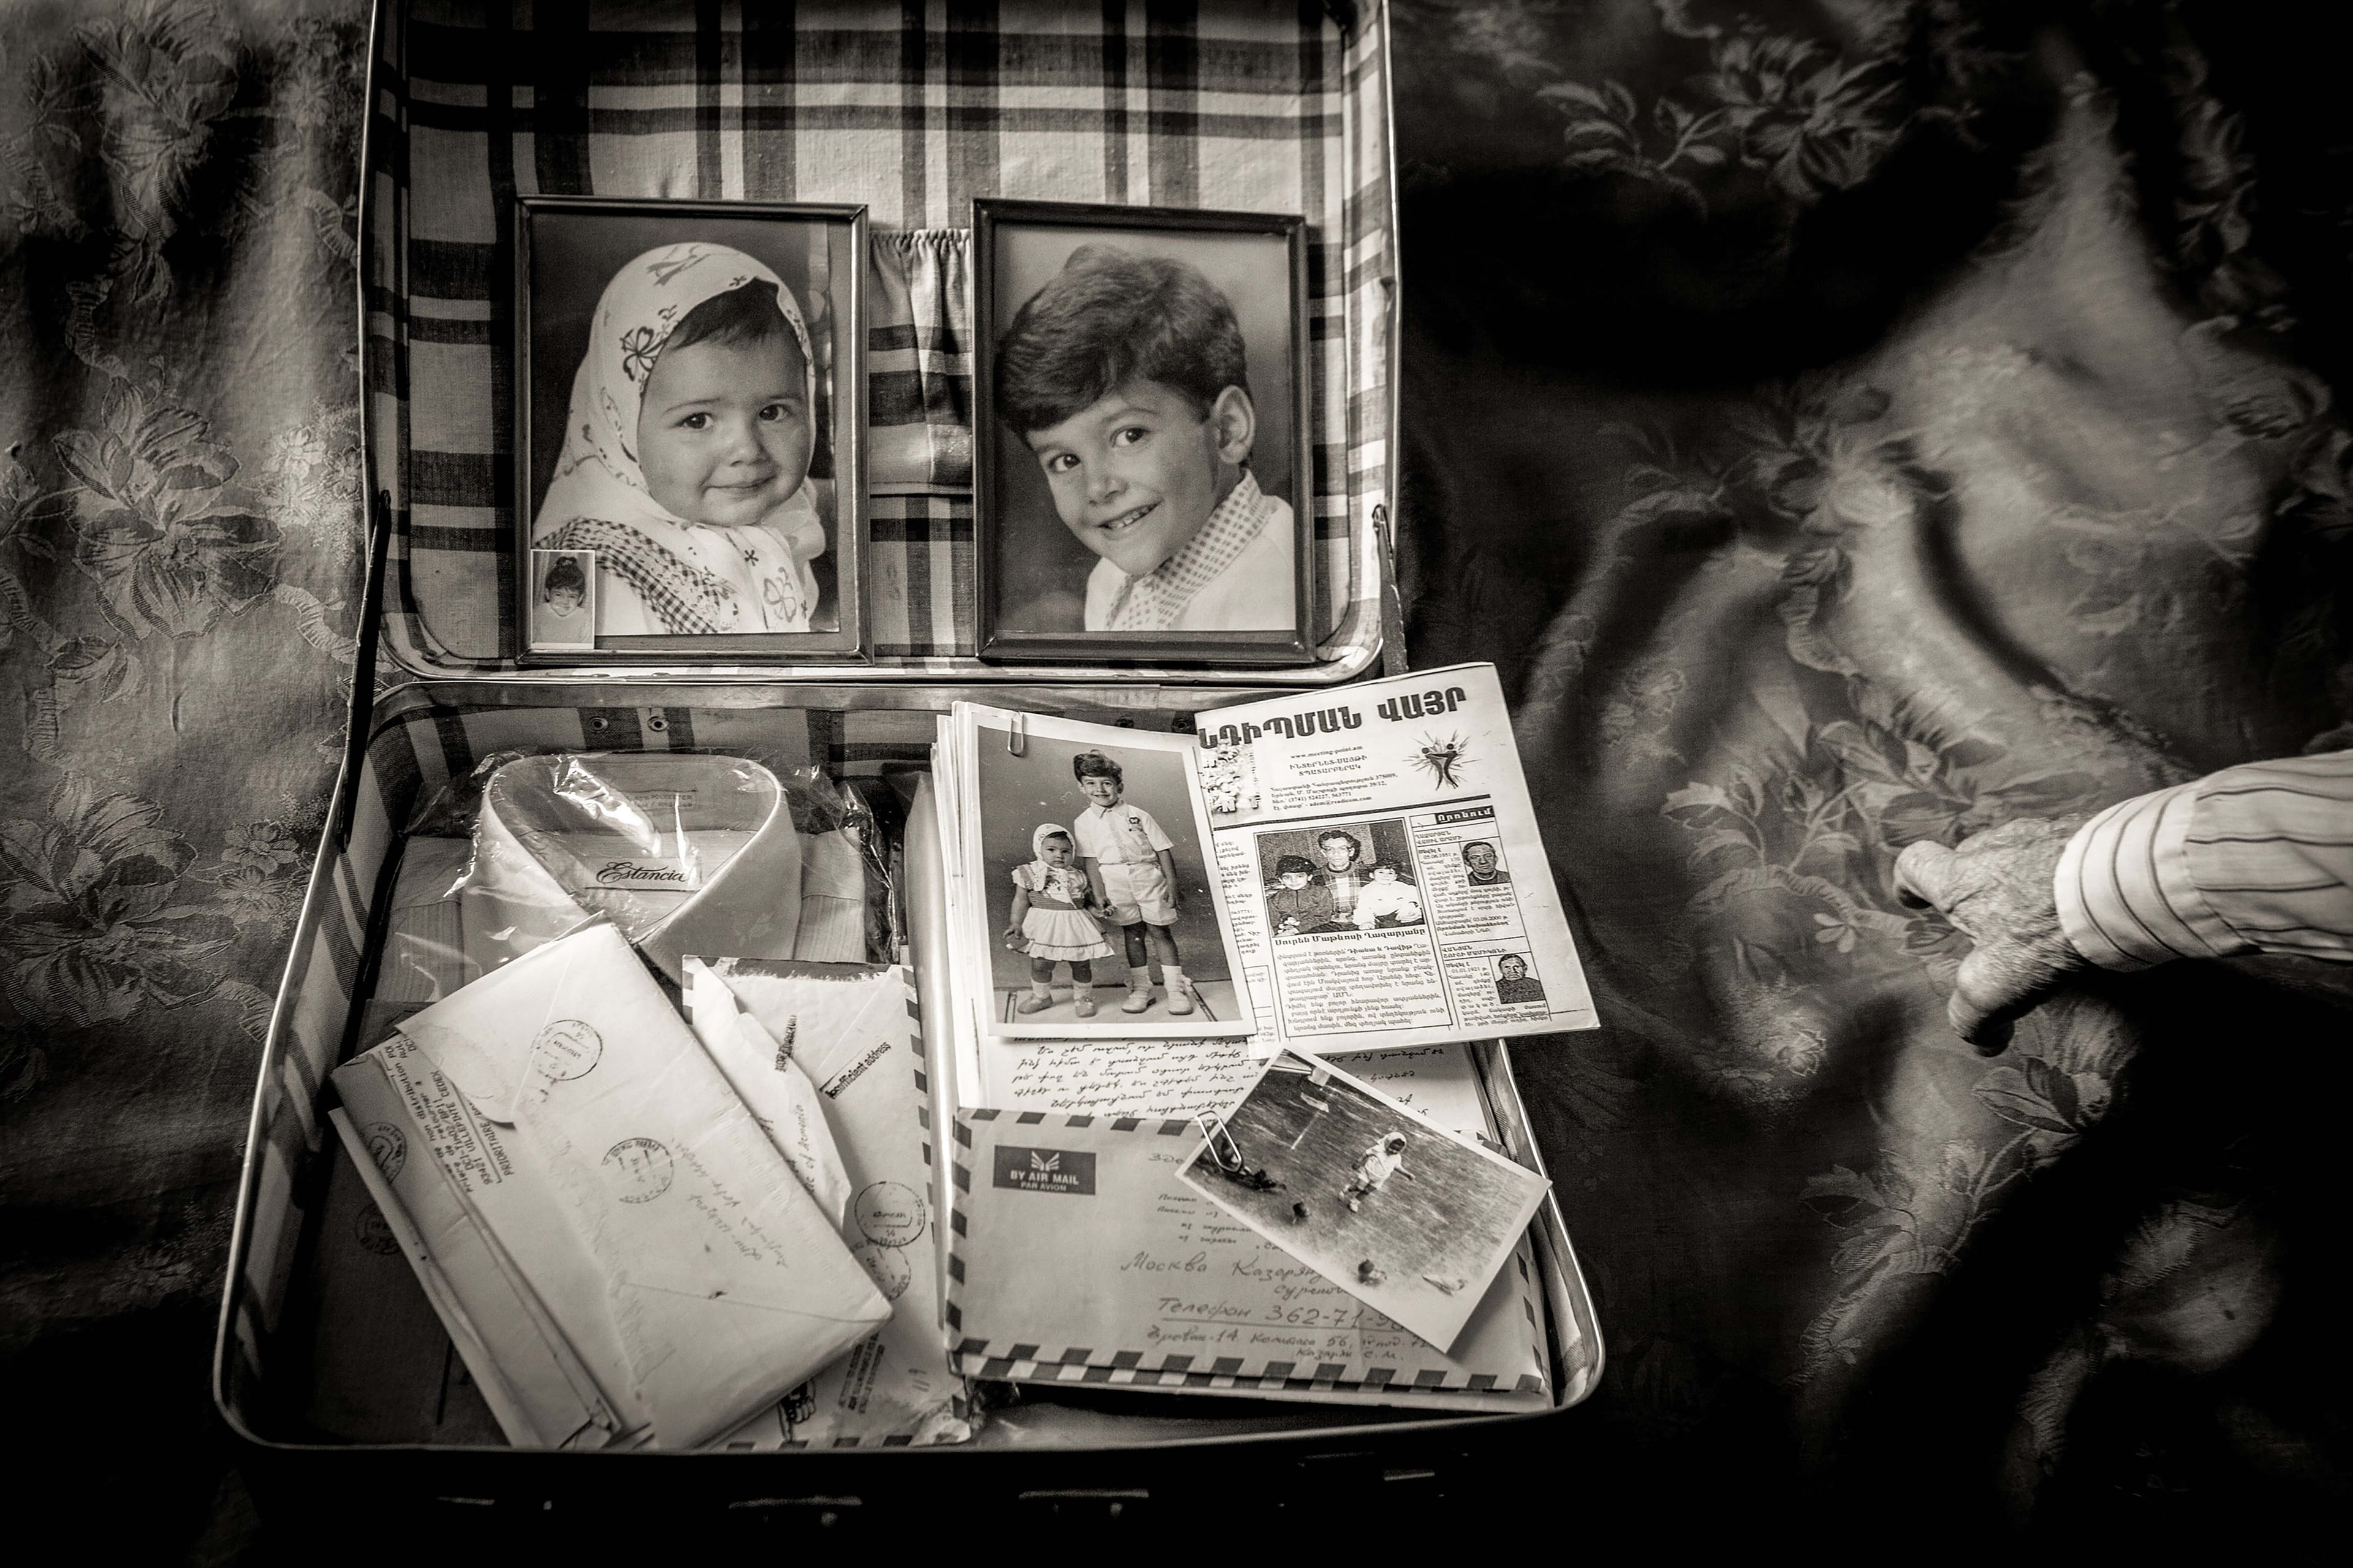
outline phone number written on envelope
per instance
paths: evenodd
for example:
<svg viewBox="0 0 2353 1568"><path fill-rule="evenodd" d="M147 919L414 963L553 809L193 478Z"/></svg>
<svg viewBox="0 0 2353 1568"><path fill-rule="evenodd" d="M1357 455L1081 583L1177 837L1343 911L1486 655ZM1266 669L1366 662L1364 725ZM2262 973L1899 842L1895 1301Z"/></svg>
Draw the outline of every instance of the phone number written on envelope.
<svg viewBox="0 0 2353 1568"><path fill-rule="evenodd" d="M1281 1352L1303 1358L1379 1360L1412 1352L1410 1337L1389 1319L1294 1260L1243 1226L1198 1216L1198 1199L1164 1194L1163 1205L1189 1212L1179 1224L1186 1239L1198 1241L1198 1249L1165 1256L1139 1250L1118 1265L1122 1273L1181 1276L1209 1289L1159 1296L1147 1341L1156 1348ZM1234 1281L1231 1293L1215 1289L1219 1279Z"/></svg>

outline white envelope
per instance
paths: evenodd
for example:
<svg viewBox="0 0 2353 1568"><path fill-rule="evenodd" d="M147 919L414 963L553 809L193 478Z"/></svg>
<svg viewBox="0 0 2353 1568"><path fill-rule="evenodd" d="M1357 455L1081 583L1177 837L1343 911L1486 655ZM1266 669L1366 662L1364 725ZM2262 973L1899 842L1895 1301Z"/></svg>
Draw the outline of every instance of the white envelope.
<svg viewBox="0 0 2353 1568"><path fill-rule="evenodd" d="M805 1085L811 1089L831 1131L849 1196L841 1224L844 1239L893 1303L891 1322L821 1373L785 1410L729 1435L723 1446L926 1444L965 1440L975 1427L965 1384L949 1367L938 1309L938 1265L929 1195L928 1085L913 977L905 967L817 966L752 960L688 958L685 962L692 1026L754 1113L797 1136Z"/></svg>
<svg viewBox="0 0 2353 1568"><path fill-rule="evenodd" d="M504 1129L513 1169L468 1194L475 1211L615 1402L644 1413L656 1447L693 1447L772 1403L890 1316L887 1302L614 927L601 921L536 950L403 1022L402 1032L485 1121ZM549 1192L571 1223L560 1231L545 1223Z"/></svg>
<svg viewBox="0 0 2353 1568"><path fill-rule="evenodd" d="M850 1183L816 1087L794 1054L790 1032L782 1043L739 1006L733 994L703 960L689 956L682 962L683 999L690 1026L737 1094L839 1232L849 1209Z"/></svg>
<svg viewBox="0 0 2353 1568"><path fill-rule="evenodd" d="M627 1440L642 1426L642 1415L607 1397L591 1369L517 1268L498 1248L465 1195L512 1163L495 1131L473 1117L448 1081L415 1058L414 1044L397 1036L333 1075L343 1106L329 1112L359 1174L507 1438L518 1447L596 1448ZM560 1234L569 1223L552 1203L543 1219Z"/></svg>

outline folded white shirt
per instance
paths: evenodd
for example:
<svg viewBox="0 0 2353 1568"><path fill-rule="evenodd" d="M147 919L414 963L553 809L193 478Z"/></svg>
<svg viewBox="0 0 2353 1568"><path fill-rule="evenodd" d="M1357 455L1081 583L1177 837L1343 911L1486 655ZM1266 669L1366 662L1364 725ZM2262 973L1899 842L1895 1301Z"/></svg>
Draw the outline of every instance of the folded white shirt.
<svg viewBox="0 0 2353 1568"><path fill-rule="evenodd" d="M802 905L804 838L794 828L784 786L766 766L742 757L666 753L560 753L522 758L496 770L485 787L476 827L473 868L463 893L467 955L485 973L603 915L674 982L683 953L710 952L787 959L795 954Z"/></svg>

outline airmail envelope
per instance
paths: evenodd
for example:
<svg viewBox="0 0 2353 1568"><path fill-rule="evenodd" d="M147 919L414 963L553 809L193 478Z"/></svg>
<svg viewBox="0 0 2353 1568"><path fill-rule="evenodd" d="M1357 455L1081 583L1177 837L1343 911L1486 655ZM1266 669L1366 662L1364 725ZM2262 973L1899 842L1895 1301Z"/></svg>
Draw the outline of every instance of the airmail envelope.
<svg viewBox="0 0 2353 1568"><path fill-rule="evenodd" d="M908 969L689 957L683 963L692 1026L745 1101L800 1167L797 1145L819 1141L803 1129L813 1100L848 1196L838 1215L844 1240L893 1304L891 1322L818 1374L805 1393L723 1440L724 1447L954 1443L970 1437L974 1421L964 1380L950 1370L939 1313L939 1267L931 1211L929 1093L913 979Z"/></svg>
<svg viewBox="0 0 2353 1568"><path fill-rule="evenodd" d="M688 1447L723 1432L783 1394L889 1318L889 1306L797 1178L677 1015L617 929L601 921L534 951L403 1022L402 1032L481 1120L505 1130L512 1167L467 1194L477 1214L615 1403L643 1412L656 1447ZM571 1224L560 1231L543 1223L550 1190Z"/></svg>
<svg viewBox="0 0 2353 1568"><path fill-rule="evenodd" d="M1176 1174L1203 1141L1194 1122L1003 1111L979 1108L956 1113L948 1323L959 1366L969 1375L1174 1388L1216 1378L1408 1391L1544 1391L1547 1385L1539 1310L1527 1270L1507 1267L1497 1275L1448 1354L1440 1353L1194 1193Z"/></svg>

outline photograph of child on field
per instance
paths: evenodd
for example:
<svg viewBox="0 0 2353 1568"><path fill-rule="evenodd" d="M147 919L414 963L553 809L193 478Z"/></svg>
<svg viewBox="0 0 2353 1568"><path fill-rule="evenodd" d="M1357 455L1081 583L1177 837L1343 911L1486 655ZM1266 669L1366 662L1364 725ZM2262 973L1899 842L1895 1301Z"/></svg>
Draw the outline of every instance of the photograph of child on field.
<svg viewBox="0 0 2353 1568"><path fill-rule="evenodd" d="M990 381L1001 470L991 498L999 629L1014 632L1213 633L1293 631L1301 623L1293 405L1286 247L1280 236L1200 235L1137 230L1004 230Z"/></svg>
<svg viewBox="0 0 2353 1568"><path fill-rule="evenodd" d="M1284 1051L1222 1120L1222 1129L1180 1173L1185 1182L1303 1262L1441 1351L1449 1349L1543 1198L1545 1178L1434 1124L1331 1065Z"/></svg>
<svg viewBox="0 0 2353 1568"><path fill-rule="evenodd" d="M973 846L992 910L992 1031L1017 1036L1143 1037L1248 1033L1247 1006L1235 981L1239 973L1215 894L1186 768L1190 743L1170 736L1164 746L1114 744L1056 735L1050 719L1029 716L1018 754L1002 731L981 726L976 749L982 821Z"/></svg>

